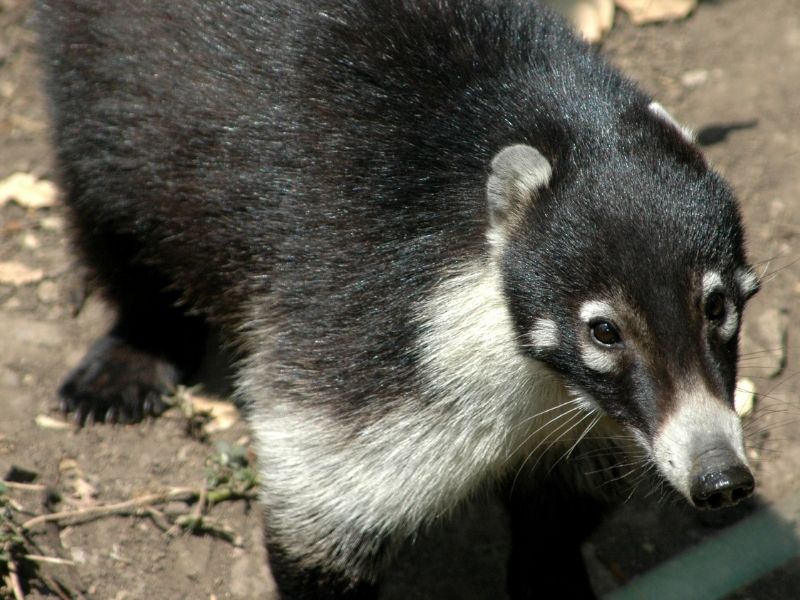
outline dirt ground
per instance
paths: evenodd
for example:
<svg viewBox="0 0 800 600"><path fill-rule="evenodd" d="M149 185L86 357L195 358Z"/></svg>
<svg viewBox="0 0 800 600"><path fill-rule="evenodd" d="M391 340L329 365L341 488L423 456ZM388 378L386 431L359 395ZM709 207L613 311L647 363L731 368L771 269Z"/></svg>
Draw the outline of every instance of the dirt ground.
<svg viewBox="0 0 800 600"><path fill-rule="evenodd" d="M796 340L800 334L795 301L800 289L800 5L797 0L722 0L705 2L684 22L636 28L622 14L602 47L616 65L636 79L682 121L694 128L710 159L732 183L741 198L751 257L764 275L765 286L747 310L741 374L755 382L758 394L754 412L745 419L749 454L758 478L758 503L771 504L789 500L800 487L799 377ZM12 488L6 496L32 516L51 510L73 510L122 501L178 487L202 489L217 440L247 446L248 429L241 421L201 442L187 433L187 420L179 410L138 426L90 426L79 431L53 428L43 416L59 419L55 390L66 371L77 363L91 341L109 325L110 315L94 293L81 305L81 277L69 253L62 206L28 208L0 199L0 266L13 261L27 268L27 282L0 282L0 475L26 480L24 470L35 476L32 489ZM210 509L209 516L232 531L235 543L211 534L193 535L162 530L178 516L194 509L178 499L150 511L37 527L34 538L44 555L70 560L72 565L39 564L38 576L21 575L27 598L58 598L46 581L55 578L79 597L122 600L150 598L239 599L270 597L272 585L265 563L258 504L245 500L223 501ZM384 598L502 598L506 531L497 507L479 505L409 549L389 576ZM584 548L598 593L607 593L679 551L717 533L722 526L753 509L754 503L723 515L694 512L682 504L660 501L657 494L642 494L617 511ZM29 0L0 0L0 181L17 171L53 178L45 111L38 87ZM800 560L796 559L731 596L739 600L800 599ZM43 503L44 493L37 485L60 492L61 503Z"/></svg>

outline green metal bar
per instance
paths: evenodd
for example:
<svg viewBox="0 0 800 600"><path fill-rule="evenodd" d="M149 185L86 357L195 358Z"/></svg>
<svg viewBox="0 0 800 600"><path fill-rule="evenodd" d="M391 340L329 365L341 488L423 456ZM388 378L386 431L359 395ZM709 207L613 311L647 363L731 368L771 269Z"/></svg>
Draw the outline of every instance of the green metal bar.
<svg viewBox="0 0 800 600"><path fill-rule="evenodd" d="M793 503L762 510L725 529L718 535L693 547L637 578L618 590L604 596L604 600L713 600L723 598L774 569L793 557L800 555L800 528L797 523L800 512L800 498L796 498Z"/></svg>

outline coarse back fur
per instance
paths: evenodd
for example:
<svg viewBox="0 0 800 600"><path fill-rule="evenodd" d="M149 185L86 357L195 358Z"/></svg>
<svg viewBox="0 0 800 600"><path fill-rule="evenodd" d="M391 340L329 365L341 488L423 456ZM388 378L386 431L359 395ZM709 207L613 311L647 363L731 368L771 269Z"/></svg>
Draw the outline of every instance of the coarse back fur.
<svg viewBox="0 0 800 600"><path fill-rule="evenodd" d="M414 292L423 298L442 270L485 253L486 214L484 188L490 159L510 140L538 147L561 170L587 161L592 150L621 143L624 115L643 109L649 101L564 31L564 26L532 2L382 1L165 3L111 2L99 12L91 1L65 1L57 12L46 8L40 20L53 57L51 95L54 99L58 154L71 171L66 181L81 190L78 214L118 229L135 228L142 260L164 268L190 301L219 316L242 315L252 292L282 296L303 328L316 321L325 322L323 336L337 329L330 319L365 321L357 345L367 357L407 342L408 303L379 313L379 330L360 306L392 299L386 292L412 280ZM359 290L354 264L368 264L375 282ZM80 46L67 43L73 36L84 40ZM104 125L86 132L86 122Z"/></svg>

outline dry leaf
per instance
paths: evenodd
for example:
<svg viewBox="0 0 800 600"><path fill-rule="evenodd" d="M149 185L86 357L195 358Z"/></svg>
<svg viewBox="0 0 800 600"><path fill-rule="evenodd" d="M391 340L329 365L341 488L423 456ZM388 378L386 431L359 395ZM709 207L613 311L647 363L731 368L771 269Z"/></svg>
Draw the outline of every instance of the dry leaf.
<svg viewBox="0 0 800 600"><path fill-rule="evenodd" d="M0 284L19 286L40 281L44 276L44 272L40 269L33 269L21 263L14 261L7 261L5 262L0 262Z"/></svg>
<svg viewBox="0 0 800 600"><path fill-rule="evenodd" d="M239 421L239 410L230 402L196 394L193 389L182 386L178 386L172 402L181 409L186 418L195 422L195 426L199 426L204 434L209 434L228 429Z"/></svg>
<svg viewBox="0 0 800 600"><path fill-rule="evenodd" d="M740 378L737 383L734 395L734 406L736 412L741 418L751 413L754 407L756 388L755 384L751 379L745 378Z"/></svg>
<svg viewBox="0 0 800 600"><path fill-rule="evenodd" d="M547 4L557 12L566 18L588 42L593 43L600 41L605 33L613 26L614 8L614 0L547 0Z"/></svg>
<svg viewBox="0 0 800 600"><path fill-rule="evenodd" d="M71 504L80 507L92 506L96 504L97 489L89 482L76 461L72 459L63 459L59 464L59 471L62 487L66 493Z"/></svg>
<svg viewBox="0 0 800 600"><path fill-rule="evenodd" d="M632 22L637 25L665 21L675 20L685 18L690 14L697 4L697 0L616 0L616 4L628 13Z"/></svg>
<svg viewBox="0 0 800 600"><path fill-rule="evenodd" d="M12 200L24 207L33 209L55 206L58 194L57 187L52 182L45 180L38 180L31 174L22 172L13 174L0 182L0 207Z"/></svg>
<svg viewBox="0 0 800 600"><path fill-rule="evenodd" d="M46 415L41 414L36 416L35 421L36 425L42 428L61 430L71 429L72 425L68 422L50 417Z"/></svg>
<svg viewBox="0 0 800 600"><path fill-rule="evenodd" d="M210 420L203 427L206 433L212 433L228 429L236 423L239 419L239 413L235 406L229 402L215 400L205 397L190 394L190 399L193 408L196 413L202 413L208 415Z"/></svg>

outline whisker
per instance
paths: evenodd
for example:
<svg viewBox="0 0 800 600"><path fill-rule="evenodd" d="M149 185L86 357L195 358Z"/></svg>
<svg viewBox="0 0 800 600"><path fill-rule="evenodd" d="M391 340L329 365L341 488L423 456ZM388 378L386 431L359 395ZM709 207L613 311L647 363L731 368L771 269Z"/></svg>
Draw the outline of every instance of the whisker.
<svg viewBox="0 0 800 600"><path fill-rule="evenodd" d="M509 454L506 458L504 462L509 460L512 457L532 438L540 431L555 422L571 414L582 410L583 406L575 406L569 410L558 414L528 434L526 436ZM544 412L549 412L550 408L548 411L544 411L539 414L544 414Z"/></svg>
<svg viewBox="0 0 800 600"><path fill-rule="evenodd" d="M600 484L600 487L605 486L609 484L626 478L640 468L641 468L639 464L628 471L621 474L616 477L605 480Z"/></svg>
<svg viewBox="0 0 800 600"><path fill-rule="evenodd" d="M740 360L743 358L764 354L769 354L775 352L781 352L785 350L792 349L796 349L796 347L789 347L783 345L774 347L765 348L744 353L740 353L739 356Z"/></svg>
<svg viewBox="0 0 800 600"><path fill-rule="evenodd" d="M551 407L538 412L532 415L529 415L514 424L512 430L516 430L527 423L540 417L545 414L565 407L571 405L581 405L582 403L580 399L575 398L563 402Z"/></svg>
<svg viewBox="0 0 800 600"><path fill-rule="evenodd" d="M570 424L577 418L579 423L584 417L579 414L572 413L566 422L559 425L546 435L531 451L527 453L519 468L518 468L511 486L510 491L513 492L517 481L528 460L531 458L547 439L554 435L562 428ZM562 414L549 422L549 423L566 416L565 414ZM525 443L534 435L532 434L526 438Z"/></svg>
<svg viewBox="0 0 800 600"><path fill-rule="evenodd" d="M543 458L548 452L552 448L571 431L577 427L588 418L590 418L594 415L591 413L586 413L576 422L570 425L570 427L559 433L555 439L551 441L545 450L538 454L538 456L532 467L532 471L534 471ZM555 465L556 460L553 466Z"/></svg>
<svg viewBox="0 0 800 600"><path fill-rule="evenodd" d="M574 450L577 446L584 438L589 431L594 427L595 427L602 417L602 415L597 414L594 418L584 430L584 431L568 449L568 450L559 457L553 464L548 472L552 472L552 471L559 462L569 457Z"/></svg>
<svg viewBox="0 0 800 600"><path fill-rule="evenodd" d="M777 274L794 265L800 261L800 257L798 257L793 260L782 266L768 273L767 272L769 266L769 261L760 278L760 283L764 284L768 283L775 278Z"/></svg>
<svg viewBox="0 0 800 600"><path fill-rule="evenodd" d="M621 463L617 463L598 468L590 471L584 471L584 475L593 475L616 469L620 468L636 466L638 467L648 462L648 457L640 457L638 459L626 462Z"/></svg>

